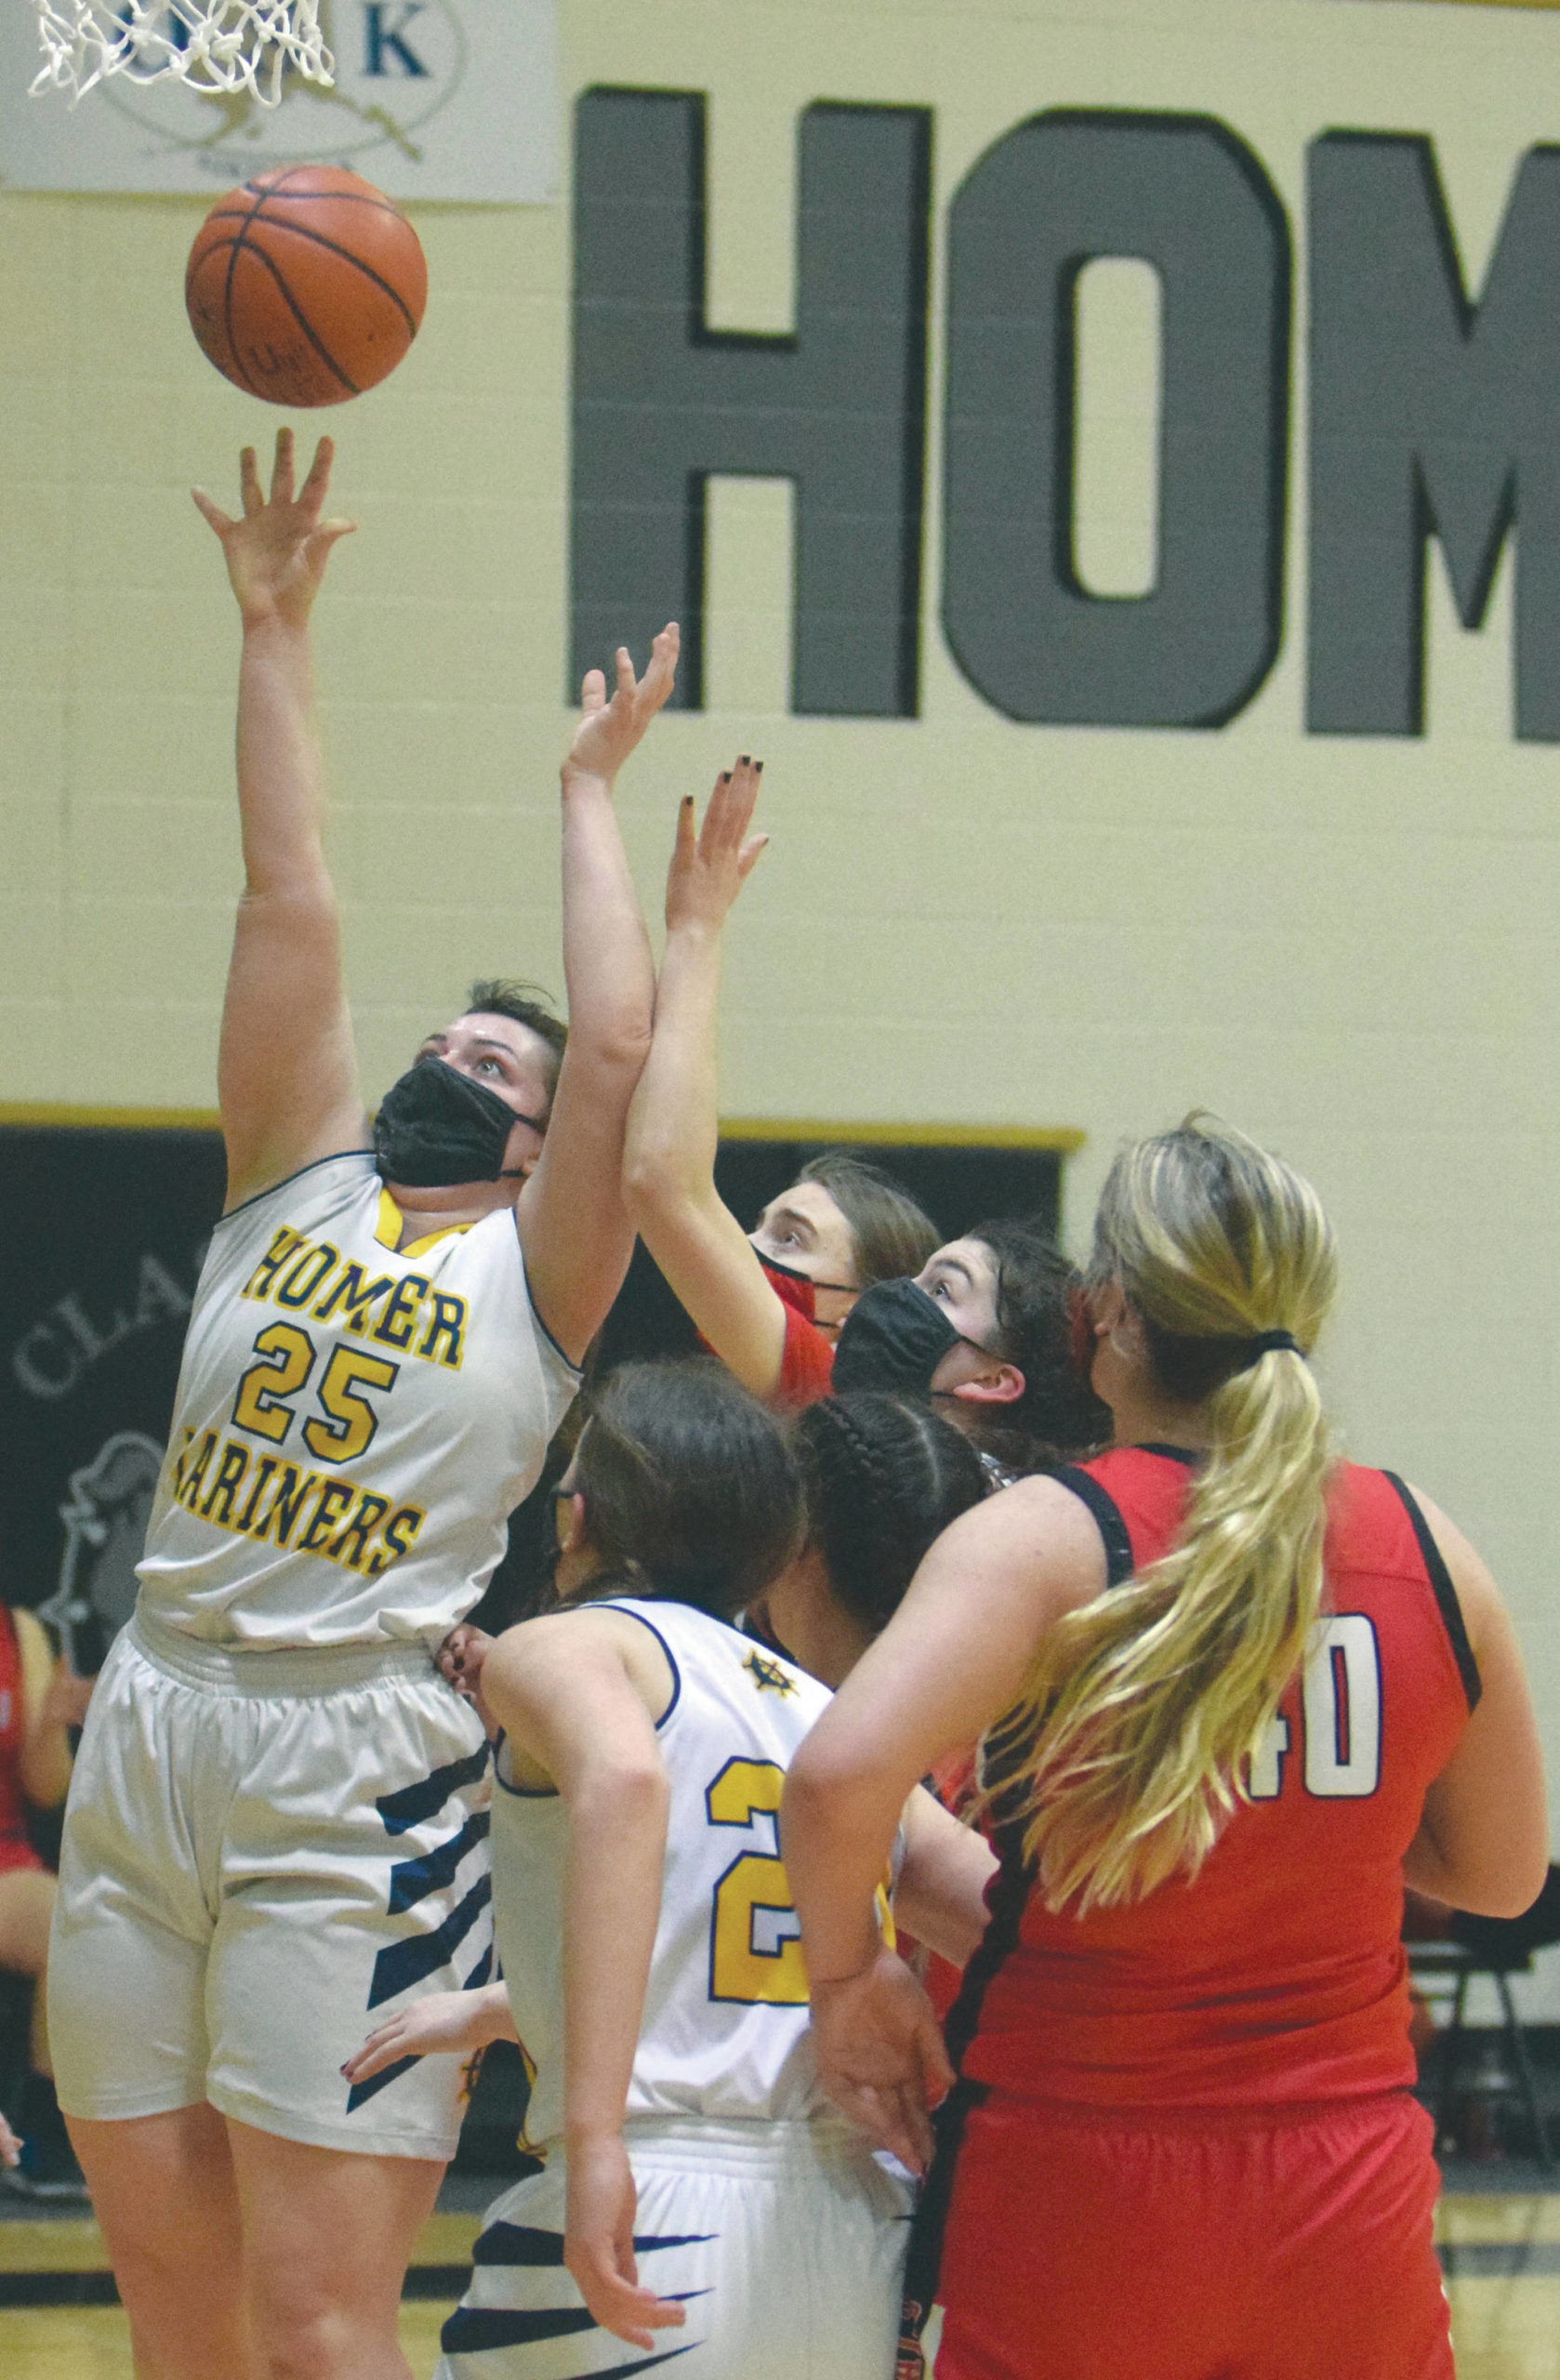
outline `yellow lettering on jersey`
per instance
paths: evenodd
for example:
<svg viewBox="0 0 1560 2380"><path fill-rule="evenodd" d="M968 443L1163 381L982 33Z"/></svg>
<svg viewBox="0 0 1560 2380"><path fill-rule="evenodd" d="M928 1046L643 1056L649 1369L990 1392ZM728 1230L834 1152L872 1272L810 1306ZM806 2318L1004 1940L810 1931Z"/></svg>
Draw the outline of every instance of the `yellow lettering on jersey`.
<svg viewBox="0 0 1560 2380"><path fill-rule="evenodd" d="M389 1500L371 1491L363 1490L359 1497L358 1504L341 1533L326 1550L330 1559L360 1571L364 1566L366 1540L390 1508Z"/></svg>
<svg viewBox="0 0 1560 2380"><path fill-rule="evenodd" d="M311 1244L275 1284L274 1302L295 1310L303 1307L321 1287L325 1277L340 1261L338 1251L327 1243Z"/></svg>
<svg viewBox="0 0 1560 2380"><path fill-rule="evenodd" d="M193 1511L203 1485L205 1472L218 1444L218 1432L207 1430L193 1466L190 1471L179 1492L179 1500L187 1509Z"/></svg>
<svg viewBox="0 0 1560 2380"><path fill-rule="evenodd" d="M324 1482L321 1488L311 1518L298 1540L298 1551L324 1551L326 1540L340 1522L357 1492L350 1482L336 1480Z"/></svg>
<svg viewBox="0 0 1560 2380"><path fill-rule="evenodd" d="M728 1868L715 1887L710 1939L709 1996L713 2001L773 2004L805 2004L810 1995L800 1941L795 1932L778 1937L773 1951L755 1946L755 1918L760 1911L777 1920L794 1916L792 1895L782 1859L774 1853L744 1852ZM759 1816L778 1813L784 1780L783 1770L773 1762L732 1758L706 1791L707 1811L711 1825L749 1827Z"/></svg>
<svg viewBox="0 0 1560 2380"><path fill-rule="evenodd" d="M365 1281L364 1267L353 1260L344 1263L341 1272L311 1310L313 1319L329 1320L340 1306L344 1308L347 1327L360 1336L365 1331L371 1319L370 1309L376 1301L393 1288L392 1277L382 1275Z"/></svg>
<svg viewBox="0 0 1560 2380"><path fill-rule="evenodd" d="M234 1494L247 1469L249 1459L248 1449L231 1440L224 1447L216 1478L201 1507L202 1517L218 1519L220 1526L231 1527L231 1516Z"/></svg>
<svg viewBox="0 0 1560 2380"><path fill-rule="evenodd" d="M431 1284L423 1276L415 1274L404 1276L398 1285L373 1329L372 1336L377 1341L402 1350L408 1348L416 1329L417 1308Z"/></svg>
<svg viewBox="0 0 1560 2380"><path fill-rule="evenodd" d="M291 1226L283 1225L278 1229L265 1255L241 1293L245 1298L264 1299L269 1293L277 1273L291 1253L306 1245L303 1236Z"/></svg>
<svg viewBox="0 0 1560 2380"><path fill-rule="evenodd" d="M408 1552L426 1516L424 1510L412 1505L406 1505L398 1509L384 1526L382 1544L376 1548L365 1566L368 1576L377 1577L394 1561Z"/></svg>
<svg viewBox="0 0 1560 2380"><path fill-rule="evenodd" d="M426 1360L438 1360L447 1368L459 1369L461 1362L463 1332L467 1316L467 1304L464 1299L456 1295L434 1291L431 1296L431 1316L420 1344L414 1350L416 1355Z"/></svg>
<svg viewBox="0 0 1560 2380"><path fill-rule="evenodd" d="M315 1554L365 1576L377 1576L410 1549L427 1515L423 1509L410 1503L392 1510L388 1499L349 1479L329 1479L271 1454L258 1456L235 1439L219 1441L217 1433L208 1433L192 1469L188 1469L178 1497L189 1509L231 1533ZM208 1474L211 1482L203 1502L199 1491ZM273 1491L262 1515L259 1508L269 1488ZM223 1450L213 1471L213 1460L219 1443Z"/></svg>
<svg viewBox="0 0 1560 2380"><path fill-rule="evenodd" d="M337 1319L357 1336L371 1335L380 1342L453 1369L460 1368L469 1306L463 1297L434 1289L427 1276L409 1273L398 1281L390 1275L368 1276L363 1263L344 1259L328 1242L314 1243L289 1226L281 1227L241 1295L261 1301L269 1299L295 1312L307 1306L311 1318L321 1321ZM420 1342L414 1345L426 1302L428 1313ZM450 1236L441 1232L420 1246ZM386 1301L376 1321L372 1309Z"/></svg>
<svg viewBox="0 0 1560 2380"><path fill-rule="evenodd" d="M267 1454L259 1459L248 1499L244 1510L231 1524L235 1531L245 1533L249 1532L259 1499L271 1478L278 1467L278 1458Z"/></svg>
<svg viewBox="0 0 1560 2380"><path fill-rule="evenodd" d="M275 1542L284 1549L289 1546L304 1504L310 1496L322 1484L320 1474L312 1472L300 1474L297 1466L289 1462L283 1466L278 1477L275 1493L264 1517L251 1532L258 1541L271 1538L274 1524Z"/></svg>

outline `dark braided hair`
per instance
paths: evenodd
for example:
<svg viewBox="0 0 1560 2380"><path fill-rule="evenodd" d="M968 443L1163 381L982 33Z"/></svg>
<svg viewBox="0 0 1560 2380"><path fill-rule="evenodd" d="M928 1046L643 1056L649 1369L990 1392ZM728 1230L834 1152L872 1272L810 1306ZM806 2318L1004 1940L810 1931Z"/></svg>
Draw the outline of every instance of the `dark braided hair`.
<svg viewBox="0 0 1560 2380"><path fill-rule="evenodd" d="M574 1465L589 1542L607 1567L586 1590L591 1599L613 1593L663 1597L728 1619L760 1595L800 1549L806 1517L797 1464L779 1425L715 1358L621 1365L593 1394Z"/></svg>
<svg viewBox="0 0 1560 2380"><path fill-rule="evenodd" d="M897 1395L864 1391L821 1401L802 1410L793 1425L793 1440L806 1492L809 1543L819 1551L840 1605L875 1634L887 1625L932 1541L961 1514L980 1502L985 1488L980 1457L971 1440L924 1404Z"/></svg>

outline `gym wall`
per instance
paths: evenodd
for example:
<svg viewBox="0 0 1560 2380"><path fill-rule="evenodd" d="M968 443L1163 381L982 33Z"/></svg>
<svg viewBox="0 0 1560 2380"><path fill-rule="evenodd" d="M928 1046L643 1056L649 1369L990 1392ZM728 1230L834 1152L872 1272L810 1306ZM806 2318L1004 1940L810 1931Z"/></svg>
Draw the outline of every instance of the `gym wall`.
<svg viewBox="0 0 1560 2380"><path fill-rule="evenodd" d="M1064 1189L1076 1243L1117 1140L1211 1105L1304 1167L1338 1222L1346 1283L1324 1371L1352 1452L1397 1466L1446 1506L1487 1553L1514 1606L1560 1778L1560 1630L1553 1472L1560 1419L1555 1207L1560 647L1554 287L1560 218L1560 10L1457 0L668 0L654 10L561 0L567 191L558 206L420 205L431 298L410 360L378 392L298 425L338 439L337 498L361 529L333 558L317 635L351 989L371 1094L485 971L559 980L554 784L573 668L701 602L697 707L667 717L622 784L625 831L653 914L678 798L746 749L763 754L769 850L730 932L722 1097L740 1117L1083 1130ZM237 447L276 421L211 373L184 324L181 269L204 201L1 192L0 1106L205 1109L238 868L230 756L237 630L217 549L185 491L233 492ZM826 327L858 326L859 352L813 370ZM802 310L791 397L772 374ZM690 334L686 293L703 243L705 310ZM796 402L806 434L756 417ZM688 561L704 486L704 569Z"/></svg>

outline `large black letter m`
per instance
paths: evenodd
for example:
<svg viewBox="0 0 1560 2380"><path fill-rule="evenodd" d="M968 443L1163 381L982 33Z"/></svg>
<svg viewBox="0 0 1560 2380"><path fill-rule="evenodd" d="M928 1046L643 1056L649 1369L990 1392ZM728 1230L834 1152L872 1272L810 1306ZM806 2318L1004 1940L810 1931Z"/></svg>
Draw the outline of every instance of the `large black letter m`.
<svg viewBox="0 0 1560 2380"><path fill-rule="evenodd" d="M1560 741L1560 148L1534 148L1522 162L1479 301L1468 298L1432 148L1422 137L1331 133L1314 145L1311 159L1311 479L1309 726L1313 732L1410 735L1423 731L1425 541L1438 538L1463 627L1481 625L1503 540L1515 525L1515 732L1526 740Z"/></svg>
<svg viewBox="0 0 1560 2380"><path fill-rule="evenodd" d="M580 99L576 129L570 688L625 642L641 657L664 619L676 615L684 630L678 700L701 705L705 484L711 474L787 477L797 485L793 709L814 714L892 716L916 713L924 441L930 118L926 110L817 104L800 117L797 332L791 337L712 332L706 327L704 101L699 94L594 89Z"/></svg>

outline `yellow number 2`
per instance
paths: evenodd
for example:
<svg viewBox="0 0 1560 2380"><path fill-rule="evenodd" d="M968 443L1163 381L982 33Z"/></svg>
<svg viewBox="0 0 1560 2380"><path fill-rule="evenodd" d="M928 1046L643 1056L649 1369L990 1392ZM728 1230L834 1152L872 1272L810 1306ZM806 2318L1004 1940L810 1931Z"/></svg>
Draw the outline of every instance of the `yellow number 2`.
<svg viewBox="0 0 1560 2380"><path fill-rule="evenodd" d="M810 1993L785 1865L774 1851L744 1851L726 1869L714 1891L710 1948L709 1996L712 2001L745 2003L806 2004ZM771 1841L784 1781L782 1769L773 1762L732 1758L706 1791L707 1809L711 1825L751 1828L756 1818L769 1818ZM760 1927L773 1948L758 1940Z"/></svg>

